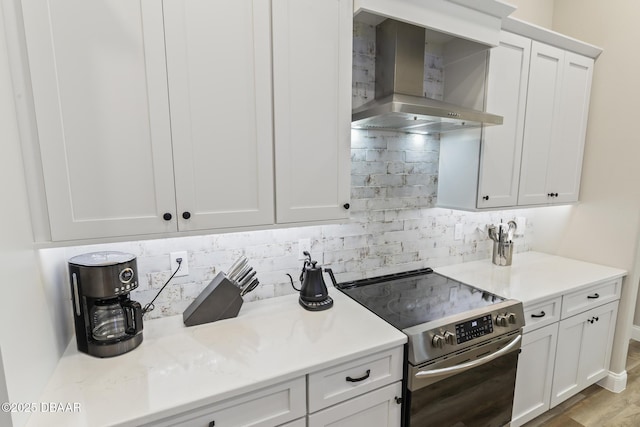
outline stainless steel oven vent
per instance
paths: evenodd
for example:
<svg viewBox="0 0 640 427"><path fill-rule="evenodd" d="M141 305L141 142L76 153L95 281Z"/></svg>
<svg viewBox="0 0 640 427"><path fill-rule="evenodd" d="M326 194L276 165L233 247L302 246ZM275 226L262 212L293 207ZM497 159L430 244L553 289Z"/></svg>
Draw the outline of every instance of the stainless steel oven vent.
<svg viewBox="0 0 640 427"><path fill-rule="evenodd" d="M353 110L352 115L352 129L381 129L423 134L438 133L461 129L475 128L484 125L500 125L504 121L501 116L463 107L424 97L423 92L425 40L425 29L420 27L389 19L378 25L376 31L376 76L375 99Z"/></svg>

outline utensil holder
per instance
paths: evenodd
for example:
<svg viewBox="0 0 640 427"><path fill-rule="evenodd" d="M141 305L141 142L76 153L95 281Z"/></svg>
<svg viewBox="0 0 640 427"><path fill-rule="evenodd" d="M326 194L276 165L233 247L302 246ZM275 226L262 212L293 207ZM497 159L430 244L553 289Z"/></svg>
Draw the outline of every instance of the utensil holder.
<svg viewBox="0 0 640 427"><path fill-rule="evenodd" d="M209 284L189 306L183 313L183 321L186 326L190 326L213 322L219 320L236 317L243 303L243 300L240 294L241 290L231 281L227 278L225 272L219 272Z"/></svg>
<svg viewBox="0 0 640 427"><path fill-rule="evenodd" d="M513 245L513 241L493 241L493 251L492 260L493 264L500 266L510 266L512 263Z"/></svg>

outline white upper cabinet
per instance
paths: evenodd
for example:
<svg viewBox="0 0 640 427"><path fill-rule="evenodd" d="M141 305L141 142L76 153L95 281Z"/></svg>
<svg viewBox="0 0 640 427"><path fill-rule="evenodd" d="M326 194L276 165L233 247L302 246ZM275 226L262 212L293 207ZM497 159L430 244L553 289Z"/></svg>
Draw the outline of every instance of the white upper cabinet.
<svg viewBox="0 0 640 427"><path fill-rule="evenodd" d="M440 135L440 156L438 186L438 206L471 210L512 206L517 204L520 171L531 44L531 39L503 31L498 46L490 50L489 55L473 55L477 65L469 69L482 71L476 78L469 78L470 70L456 71L454 78L458 76L455 86L459 86L466 80L480 82L480 87L472 92L479 93L481 104L485 104L485 110L503 117L503 124L484 127L481 132L477 129L450 132ZM448 69L445 79L451 83L451 77Z"/></svg>
<svg viewBox="0 0 640 427"><path fill-rule="evenodd" d="M489 68L487 80L486 110L504 117L502 126L490 126L485 128L481 147L477 207L482 208L512 206L517 205L520 169L529 73L529 66L531 43L530 39L507 32L502 32L499 46L491 50L489 60Z"/></svg>
<svg viewBox="0 0 640 427"><path fill-rule="evenodd" d="M351 0L273 0L273 48L276 187L276 217L278 223L347 218L350 198L350 145L352 30L353 8Z"/></svg>
<svg viewBox="0 0 640 427"><path fill-rule="evenodd" d="M531 67L527 105L518 205L526 205L574 202L578 200L584 143L588 115L589 99L594 60L534 41L532 45Z"/></svg>
<svg viewBox="0 0 640 427"><path fill-rule="evenodd" d="M350 137L352 0L311 1L205 0L99 0L90 2L70 0L63 4L23 1L27 45L51 237L53 241L168 233L197 230L260 226L277 223L346 219L350 192Z"/></svg>
<svg viewBox="0 0 640 427"><path fill-rule="evenodd" d="M22 2L24 21L49 217L52 240L63 240L176 231L175 200L164 48L162 8L158 2L150 0L99 0L93 1L69 0L64 2ZM166 212L173 218L167 221L162 218Z"/></svg>
<svg viewBox="0 0 640 427"><path fill-rule="evenodd" d="M548 170L548 187L554 194L552 201L556 203L574 202L578 200L584 148L590 100L590 92L592 80L594 60L589 58L569 52L565 52L563 78L560 97L560 123L558 127L558 136L550 150Z"/></svg>
<svg viewBox="0 0 640 427"><path fill-rule="evenodd" d="M269 2L255 0L227 0L223 1L191 0L164 0L164 14L172 137L179 230L192 230L267 224L274 223L272 98L271 93L270 18Z"/></svg>
<svg viewBox="0 0 640 427"><path fill-rule="evenodd" d="M499 45L491 49L488 61L485 93L485 110L504 117L502 125L484 127L481 135L467 130L441 134L438 194L438 206L450 208L473 210L533 205L546 205L577 202L578 198L594 62L592 58L537 41L524 35L529 34L596 57L601 49L516 21L506 20L508 31L501 31Z"/></svg>

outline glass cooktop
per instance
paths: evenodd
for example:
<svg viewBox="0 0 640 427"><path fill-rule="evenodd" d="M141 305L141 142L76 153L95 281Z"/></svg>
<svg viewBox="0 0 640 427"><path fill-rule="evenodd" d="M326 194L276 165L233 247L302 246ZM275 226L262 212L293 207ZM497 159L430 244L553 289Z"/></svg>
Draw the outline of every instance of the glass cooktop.
<svg viewBox="0 0 640 427"><path fill-rule="evenodd" d="M454 315L505 301L505 299L496 295L473 287L437 274L430 269L421 269L397 274L366 279L338 284L340 290L398 329L403 329L441 319Z"/></svg>

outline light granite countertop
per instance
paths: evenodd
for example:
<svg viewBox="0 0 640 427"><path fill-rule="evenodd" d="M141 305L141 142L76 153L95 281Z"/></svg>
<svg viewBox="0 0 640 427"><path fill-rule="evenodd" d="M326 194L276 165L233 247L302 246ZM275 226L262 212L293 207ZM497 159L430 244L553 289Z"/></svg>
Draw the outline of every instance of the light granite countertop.
<svg viewBox="0 0 640 427"><path fill-rule="evenodd" d="M320 312L309 312L299 306L296 294L244 304L237 318L187 328L183 324L181 315L149 321L144 326L144 341L138 348L121 356L105 359L97 358L78 352L73 338L39 401L79 405L79 412L34 413L26 426L68 427L131 426L153 421L236 396L350 360L402 345L407 341L405 335L332 287L329 293L335 300L334 308Z"/></svg>
<svg viewBox="0 0 640 427"><path fill-rule="evenodd" d="M482 289L496 294L500 296L521 301L525 306L575 290L585 287L625 276L628 272L620 269L532 251L519 254L514 254L511 266L495 266L490 259L459 264L436 268L436 272L453 279Z"/></svg>

